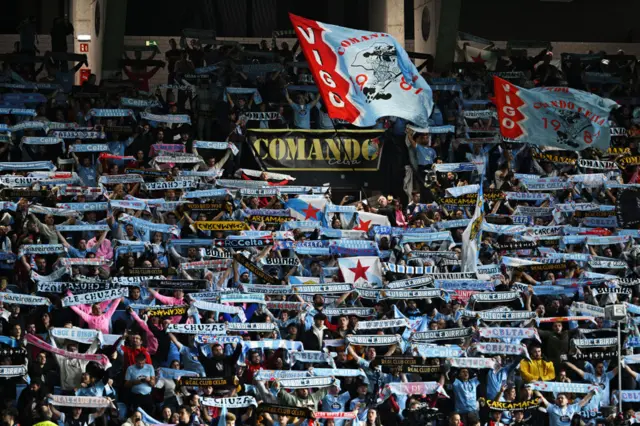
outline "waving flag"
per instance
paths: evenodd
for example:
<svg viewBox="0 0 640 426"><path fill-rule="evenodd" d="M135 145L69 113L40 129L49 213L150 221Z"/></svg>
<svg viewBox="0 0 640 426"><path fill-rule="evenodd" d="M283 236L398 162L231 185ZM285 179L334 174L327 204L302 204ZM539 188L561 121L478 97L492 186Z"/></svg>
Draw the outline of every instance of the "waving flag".
<svg viewBox="0 0 640 426"><path fill-rule="evenodd" d="M382 284L382 270L380 260L377 256L359 256L357 257L342 258L338 259L340 269L345 281L346 282L358 284L366 282L373 284Z"/></svg>
<svg viewBox="0 0 640 426"><path fill-rule="evenodd" d="M385 33L358 30L331 25L290 14L290 18L302 49L331 118L344 120L357 126L364 127L374 125L379 117L392 115L406 119L422 127L427 127L433 106L432 91L409 58L406 52L394 38Z"/></svg>
<svg viewBox="0 0 640 426"><path fill-rule="evenodd" d="M296 220L313 221L322 221L324 216L324 209L327 203L327 199L322 196L310 196L302 195L298 197L289 199L285 204L285 208L290 209L291 214Z"/></svg>
<svg viewBox="0 0 640 426"><path fill-rule="evenodd" d="M353 229L362 231L367 232L375 225L390 226L389 220L387 216L372 213L362 212L357 212L357 215L354 227Z"/></svg>
<svg viewBox="0 0 640 426"><path fill-rule="evenodd" d="M589 93L565 87L548 87L532 89L524 89L498 77L494 77L495 96L500 124L500 129L503 137L536 145L572 150L582 150L588 148L598 148L605 151L610 147L610 136L609 113L619 106L615 101Z"/></svg>
<svg viewBox="0 0 640 426"><path fill-rule="evenodd" d="M474 214L462 235L461 268L463 272L477 272L478 249L481 237L482 225L484 218L484 208L483 185L484 175L483 175L480 182L478 195Z"/></svg>

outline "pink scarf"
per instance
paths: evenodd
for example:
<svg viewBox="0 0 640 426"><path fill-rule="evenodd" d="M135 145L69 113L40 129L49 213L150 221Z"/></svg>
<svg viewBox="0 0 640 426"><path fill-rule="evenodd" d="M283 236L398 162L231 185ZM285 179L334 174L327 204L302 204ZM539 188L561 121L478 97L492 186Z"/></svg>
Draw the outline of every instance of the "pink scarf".
<svg viewBox="0 0 640 426"><path fill-rule="evenodd" d="M77 359L96 362L104 368L108 367L110 363L106 355L102 354L87 354L71 352L56 348L32 335L28 334L26 336L27 343L31 344L43 350L68 358Z"/></svg>

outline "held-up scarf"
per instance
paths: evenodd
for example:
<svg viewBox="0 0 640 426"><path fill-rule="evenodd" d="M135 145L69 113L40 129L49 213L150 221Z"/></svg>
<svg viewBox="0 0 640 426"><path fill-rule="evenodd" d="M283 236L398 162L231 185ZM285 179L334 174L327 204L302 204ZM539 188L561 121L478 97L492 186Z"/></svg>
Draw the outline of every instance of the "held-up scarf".
<svg viewBox="0 0 640 426"><path fill-rule="evenodd" d="M104 152L109 152L109 146L106 144L75 144L69 146L69 152L83 153Z"/></svg>
<svg viewBox="0 0 640 426"><path fill-rule="evenodd" d="M475 348L478 353L485 354L489 354L518 355L524 355L529 358L528 352L525 346L516 344L498 343L490 343L480 342L476 344Z"/></svg>
<svg viewBox="0 0 640 426"><path fill-rule="evenodd" d="M386 346L394 344L398 344L403 341L401 335L353 335L347 337L346 340L347 343L360 346Z"/></svg>
<svg viewBox="0 0 640 426"><path fill-rule="evenodd" d="M312 285L308 284L298 285L294 285L293 288L294 292L298 294L309 294L313 295L317 294L338 293L345 293L350 292L354 290L353 284L349 283L339 283L335 284L328 284Z"/></svg>
<svg viewBox="0 0 640 426"><path fill-rule="evenodd" d="M478 316L484 321L490 322L493 321L499 322L504 321L504 322L519 321L529 320L537 317L535 312L515 311L481 311L479 312L472 312L473 316Z"/></svg>
<svg viewBox="0 0 640 426"><path fill-rule="evenodd" d="M38 306L49 306L51 303L48 298L23 294L14 293L10 293L0 292L0 301L4 303L11 304L23 305Z"/></svg>
<svg viewBox="0 0 640 426"><path fill-rule="evenodd" d="M485 293L476 293L471 297L470 301L487 303L488 302L507 302L515 300L519 300L522 305L522 301L520 297L520 293L516 291L509 291L507 292Z"/></svg>
<svg viewBox="0 0 640 426"><path fill-rule="evenodd" d="M139 228L156 232L171 234L178 236L180 235L180 230L177 226L158 223L155 223L129 215L125 213L121 215L118 219L121 222L133 225L135 228Z"/></svg>
<svg viewBox="0 0 640 426"><path fill-rule="evenodd" d="M102 354L92 354L73 352L69 352L52 346L33 335L27 334L25 338L28 344L31 344L38 348L61 356L67 358L96 362L97 363L104 368L108 368L110 364L106 355Z"/></svg>
<svg viewBox="0 0 640 426"><path fill-rule="evenodd" d="M524 401L516 402L511 402L490 400L486 400L486 403L489 408L493 410L506 411L522 410L526 410L536 408L540 405L540 398L535 398L533 399Z"/></svg>
<svg viewBox="0 0 640 426"><path fill-rule="evenodd" d="M254 293L268 295L289 295L293 294L293 288L289 285L260 285L242 284L241 286L243 291L247 293Z"/></svg>
<svg viewBox="0 0 640 426"><path fill-rule="evenodd" d="M51 404L55 406L80 407L81 408L102 408L113 407L111 400L105 397L72 396L56 395L51 395L47 398Z"/></svg>
<svg viewBox="0 0 640 426"><path fill-rule="evenodd" d="M208 324L169 324L167 327L167 332L170 332L184 334L203 334L207 335L224 334L226 333L226 329L224 324L206 323Z"/></svg>
<svg viewBox="0 0 640 426"><path fill-rule="evenodd" d="M447 394L438 382L397 382L388 384L384 387L394 394L405 395L413 395L417 394L426 395L437 393L447 396Z"/></svg>
<svg viewBox="0 0 640 426"><path fill-rule="evenodd" d="M446 280L436 279L433 285L437 288L448 290L465 290L488 291L494 291L494 285L488 281L478 280Z"/></svg>
<svg viewBox="0 0 640 426"><path fill-rule="evenodd" d="M196 343L201 344L212 344L216 343L221 345L232 344L239 344L243 343L244 339L240 336L235 336L213 335L208 336L206 335L199 335L195 337Z"/></svg>
<svg viewBox="0 0 640 426"><path fill-rule="evenodd" d="M27 367L24 365L3 365L0 369L0 377L5 378L15 377L19 376L23 376L27 374Z"/></svg>
<svg viewBox="0 0 640 426"><path fill-rule="evenodd" d="M39 205L33 205L29 207L29 212L32 213L43 214L47 214L56 216L69 217L76 217L80 216L79 212L64 209L60 209L51 207L47 207Z"/></svg>
<svg viewBox="0 0 640 426"><path fill-rule="evenodd" d="M56 169L55 165L50 161L34 161L32 162L0 162L0 171L28 170L47 170L51 171Z"/></svg>
<svg viewBox="0 0 640 426"><path fill-rule="evenodd" d="M226 328L227 332L269 332L273 331L277 329L277 324L273 323L227 323Z"/></svg>
<svg viewBox="0 0 640 426"><path fill-rule="evenodd" d="M306 378L310 376L309 371L285 370L258 370L254 376L255 380L264 381L272 381L284 379L293 379Z"/></svg>
<svg viewBox="0 0 640 426"><path fill-rule="evenodd" d="M446 340L463 338L471 336L473 333L473 327L467 327L465 328L457 328L438 330L431 330L427 331L415 332L411 334L411 340L417 342L421 341L442 340Z"/></svg>
<svg viewBox="0 0 640 426"><path fill-rule="evenodd" d="M250 396L236 396L238 397L215 398L204 397L200 399L201 404L205 406L217 407L236 408L245 408L251 406L257 406L257 403L254 397Z"/></svg>
<svg viewBox="0 0 640 426"><path fill-rule="evenodd" d="M482 368L495 369L495 361L491 358L464 357L465 358L451 358L451 367L461 368L484 369Z"/></svg>
<svg viewBox="0 0 640 426"><path fill-rule="evenodd" d="M186 179L184 180L177 180L166 182L152 182L143 184L144 189L150 191L155 191L175 189L188 189L197 187L200 183L194 179Z"/></svg>
<svg viewBox="0 0 640 426"><path fill-rule="evenodd" d="M227 294L221 294L219 299L220 303L250 303L265 304L264 295L258 294L250 294L232 293Z"/></svg>
<svg viewBox="0 0 640 426"><path fill-rule="evenodd" d="M425 344L412 344L412 351L417 352L419 356L426 358L451 358L460 357L464 355L465 351L456 346L445 346Z"/></svg>
<svg viewBox="0 0 640 426"><path fill-rule="evenodd" d="M133 174L126 174L122 175L118 175L102 176L99 179L99 183L104 185L119 184L140 183L144 183L143 177L141 175Z"/></svg>
<svg viewBox="0 0 640 426"><path fill-rule="evenodd" d="M77 292L83 292L104 290L108 290L114 288L119 288L118 284L106 281L108 282L41 282L37 283L37 292L62 293L67 289L74 293Z"/></svg>
<svg viewBox="0 0 640 426"><path fill-rule="evenodd" d="M534 338L540 342L540 338L538 334L538 330L534 328L500 327L483 327L479 329L480 337L486 338L503 339L514 339L518 340L525 339L530 339Z"/></svg>
<svg viewBox="0 0 640 426"><path fill-rule="evenodd" d="M114 289L68 296L62 299L62 306L64 307L75 306L81 304L91 305L97 303L107 300L113 300L118 298L127 296L129 291L125 288L117 288L119 289Z"/></svg>
<svg viewBox="0 0 640 426"><path fill-rule="evenodd" d="M230 142L205 141L197 140L193 142L193 146L198 149L228 150L226 149L230 149L232 151L233 155L237 155L239 152L238 148L234 144Z"/></svg>
<svg viewBox="0 0 640 426"><path fill-rule="evenodd" d="M197 377L199 373L195 372L186 370L180 370L162 367L157 369L157 378L166 378L175 380L181 377Z"/></svg>
<svg viewBox="0 0 640 426"><path fill-rule="evenodd" d="M268 257L260 259L263 265L286 266L297 266L300 264L300 260L297 257L293 258L277 258L279 257L273 258Z"/></svg>
<svg viewBox="0 0 640 426"><path fill-rule="evenodd" d="M56 204L56 208L67 209L72 210L80 212L95 211L106 211L107 207L108 207L108 203L104 202L93 202L91 203L60 203Z"/></svg>
<svg viewBox="0 0 640 426"><path fill-rule="evenodd" d="M151 108L160 106L160 102L155 99L141 99L122 97L120 100L121 105L126 107L141 108Z"/></svg>
<svg viewBox="0 0 640 426"><path fill-rule="evenodd" d="M307 377L309 378L289 379L280 380L280 384L282 388L289 389L321 388L329 387L334 385L340 382L336 379L331 377Z"/></svg>
<svg viewBox="0 0 640 426"><path fill-rule="evenodd" d="M397 319L382 320L372 321L359 321L355 326L354 330L366 330L392 328L409 327L409 321L405 318L399 318Z"/></svg>
<svg viewBox="0 0 640 426"><path fill-rule="evenodd" d="M290 418L296 417L301 418L312 419L313 413L309 408L303 407L295 407L272 404L262 402L258 407L258 413L265 413L276 414L280 416L286 416Z"/></svg>
<svg viewBox="0 0 640 426"><path fill-rule="evenodd" d="M362 317L367 317L375 315L375 308L362 308L354 307L352 308L326 308L322 311L325 315L330 316L337 316L342 315Z"/></svg>
<svg viewBox="0 0 640 426"><path fill-rule="evenodd" d="M304 363L326 363L330 365L335 369L335 364L333 359L328 352L320 351L316 351L305 350L301 351L296 351L291 353L292 362L298 361ZM267 349L273 349L268 347L264 347ZM248 348L245 345L244 348Z"/></svg>
<svg viewBox="0 0 640 426"><path fill-rule="evenodd" d="M250 121L257 120L261 121L265 120L269 121L278 120L283 117L277 112L245 112L241 114L241 118L245 118L247 121L252 120Z"/></svg>
<svg viewBox="0 0 640 426"><path fill-rule="evenodd" d="M141 119L143 119L151 121L168 123L175 124L192 124L189 116L185 114L178 114L162 115L154 114L146 112L140 112Z"/></svg>
<svg viewBox="0 0 640 426"><path fill-rule="evenodd" d="M431 276L424 276L415 278L399 280L390 282L386 285L390 289L395 289L393 290L425 286L433 284L434 280Z"/></svg>
<svg viewBox="0 0 640 426"><path fill-rule="evenodd" d="M230 306L217 303L209 302L202 300L196 300L193 304L197 309L202 310L221 313L238 314L242 309L238 307Z"/></svg>
<svg viewBox="0 0 640 426"><path fill-rule="evenodd" d="M85 344L92 344L98 335L102 344L107 345L112 345L122 336L110 334L105 335L96 330L83 329L77 328L54 328L50 330L51 337L70 340Z"/></svg>
<svg viewBox="0 0 640 426"><path fill-rule="evenodd" d="M227 257L219 256L223 259L218 259L197 261L184 263L180 264L179 269L181 271L193 270L208 269L226 269L230 265L230 261Z"/></svg>
<svg viewBox="0 0 640 426"><path fill-rule="evenodd" d="M438 298L442 299L447 302L449 301L449 295L446 291L439 289L423 289L419 290L380 290L380 300L387 299L417 299L434 298Z"/></svg>
<svg viewBox="0 0 640 426"><path fill-rule="evenodd" d="M572 343L578 348L596 348L601 347L616 346L618 342L618 338L586 338L584 339L571 339Z"/></svg>
<svg viewBox="0 0 640 426"><path fill-rule="evenodd" d="M623 390L621 394L622 401L625 402L640 402L640 391L632 391L628 390L626 391Z"/></svg>
<svg viewBox="0 0 640 426"><path fill-rule="evenodd" d="M567 393L586 394L592 391L598 392L601 389L598 385L579 383L549 382L545 381L534 381L527 385L530 389L542 392Z"/></svg>
<svg viewBox="0 0 640 426"><path fill-rule="evenodd" d="M21 246L18 255L20 256L24 255L39 254L45 254L64 253L66 250L62 244L53 244L49 245L41 244L29 244Z"/></svg>
<svg viewBox="0 0 640 426"><path fill-rule="evenodd" d="M57 130L50 133L50 135L58 138L67 139L105 139L107 135L103 132L93 131L84 131L62 130Z"/></svg>
<svg viewBox="0 0 640 426"><path fill-rule="evenodd" d="M394 273L416 275L423 275L429 273L433 270L433 266L416 266L398 265L393 263L383 262L382 266L384 270L389 271Z"/></svg>

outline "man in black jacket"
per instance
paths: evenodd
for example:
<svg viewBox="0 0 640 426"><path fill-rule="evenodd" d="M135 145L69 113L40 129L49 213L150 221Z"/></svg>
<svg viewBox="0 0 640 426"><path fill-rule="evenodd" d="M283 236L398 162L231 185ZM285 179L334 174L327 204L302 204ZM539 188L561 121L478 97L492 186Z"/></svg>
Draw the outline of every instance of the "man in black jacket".
<svg viewBox="0 0 640 426"><path fill-rule="evenodd" d="M236 372L236 364L242 352L242 345L238 344L237 345L233 354L228 357L224 355L224 347L218 343L214 343L211 348L212 350L212 357L207 357L200 353L199 355L199 359L205 370L207 377L226 377L235 376Z"/></svg>
<svg viewBox="0 0 640 426"><path fill-rule="evenodd" d="M325 323L327 317L323 313L319 313L314 316L314 323L311 329L307 331L303 334L303 345L306 350L313 350L315 351L323 349L323 343L324 339L332 339L331 332L326 328Z"/></svg>

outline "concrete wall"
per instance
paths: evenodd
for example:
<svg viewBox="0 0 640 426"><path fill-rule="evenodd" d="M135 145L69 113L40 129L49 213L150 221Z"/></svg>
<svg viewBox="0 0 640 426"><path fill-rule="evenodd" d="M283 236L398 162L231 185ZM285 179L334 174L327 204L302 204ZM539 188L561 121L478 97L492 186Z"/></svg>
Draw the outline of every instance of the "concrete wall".
<svg viewBox="0 0 640 426"><path fill-rule="evenodd" d="M91 40L89 43L88 61L90 70L100 79L102 74L102 64L103 42L105 31L106 12L107 0L72 0L71 7L70 19L74 27L75 37L73 44L73 52L82 54L85 53L80 50L81 44L77 39L77 35L91 35ZM96 25L95 17L99 14L100 18L99 25ZM79 72L76 77L76 82L79 82Z"/></svg>

